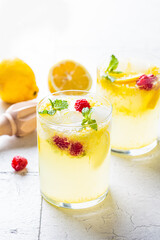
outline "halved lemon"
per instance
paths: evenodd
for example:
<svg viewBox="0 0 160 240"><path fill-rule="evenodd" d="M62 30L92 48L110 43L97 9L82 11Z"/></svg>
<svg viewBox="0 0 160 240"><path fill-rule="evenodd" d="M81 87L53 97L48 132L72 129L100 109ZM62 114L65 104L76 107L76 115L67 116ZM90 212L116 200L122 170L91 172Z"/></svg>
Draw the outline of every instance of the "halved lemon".
<svg viewBox="0 0 160 240"><path fill-rule="evenodd" d="M70 60L63 60L52 67L49 72L48 81L49 89L51 93L53 92L65 90L88 90L91 88L92 84L92 79L89 73L84 66L74 61Z"/></svg>

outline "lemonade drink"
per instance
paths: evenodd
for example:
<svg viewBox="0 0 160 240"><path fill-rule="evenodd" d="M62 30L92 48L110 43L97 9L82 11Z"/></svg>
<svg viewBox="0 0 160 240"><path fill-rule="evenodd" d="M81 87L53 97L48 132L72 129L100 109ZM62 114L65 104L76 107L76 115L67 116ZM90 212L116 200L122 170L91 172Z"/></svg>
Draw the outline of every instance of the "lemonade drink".
<svg viewBox="0 0 160 240"><path fill-rule="evenodd" d="M150 65L146 60L137 63L137 59L130 59L130 62L121 62L121 58L117 58L113 55L110 62L106 61L98 67L97 88L97 92L99 95L107 97L111 102L113 106L113 120L112 143L111 145L113 150L122 153L126 153L132 155L138 155L149 151L155 146L157 141L159 120L160 106L160 84L159 75L160 71L158 67L154 65ZM110 63L110 69L106 70Z"/></svg>
<svg viewBox="0 0 160 240"><path fill-rule="evenodd" d="M71 208L82 208L91 206L101 201L105 197L108 190L109 182L110 143L111 107L110 102L106 103L103 99L89 93L80 91L64 91L62 96L61 92L53 94L40 102L38 106L38 143L39 161L40 181L41 191L44 198L54 205ZM46 111L53 111L51 104L57 101L65 101L66 107L60 110L57 110L55 114L51 115L47 114ZM77 111L75 107L75 103L84 102L80 99L84 99L89 103L89 107L84 107L82 111ZM84 108L87 112L89 108L90 113L83 112Z"/></svg>

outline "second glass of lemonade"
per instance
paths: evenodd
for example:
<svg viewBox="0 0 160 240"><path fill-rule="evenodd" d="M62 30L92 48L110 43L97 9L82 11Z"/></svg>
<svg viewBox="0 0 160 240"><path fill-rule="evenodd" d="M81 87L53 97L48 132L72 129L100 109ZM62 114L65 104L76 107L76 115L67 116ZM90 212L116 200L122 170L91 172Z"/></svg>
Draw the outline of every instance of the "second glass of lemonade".
<svg viewBox="0 0 160 240"><path fill-rule="evenodd" d="M159 121L160 105L160 72L158 60L155 57L145 54L132 53L131 55L127 52L114 55L107 59L98 67L97 86L97 94L108 98L112 104L113 108L113 122L112 141L111 146L113 151L131 155L139 155L147 152L153 149L157 143Z"/></svg>
<svg viewBox="0 0 160 240"><path fill-rule="evenodd" d="M42 99L38 105L37 122L38 120L38 143L39 165L40 182L41 192L44 198L49 202L57 206L76 209L89 207L98 203L104 199L108 191L109 183L110 148L110 135L112 108L110 103L102 98L88 92L74 90L76 91L67 91L57 92Z"/></svg>

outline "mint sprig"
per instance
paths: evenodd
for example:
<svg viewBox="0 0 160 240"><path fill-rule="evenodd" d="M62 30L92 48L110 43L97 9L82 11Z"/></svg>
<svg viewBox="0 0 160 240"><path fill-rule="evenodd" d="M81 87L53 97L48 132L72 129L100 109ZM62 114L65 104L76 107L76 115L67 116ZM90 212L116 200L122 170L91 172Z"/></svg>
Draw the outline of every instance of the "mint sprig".
<svg viewBox="0 0 160 240"><path fill-rule="evenodd" d="M82 109L82 114L84 118L85 119L83 119L81 124L83 128L87 128L85 127L89 126L93 129L97 131L98 130L98 126L96 121L95 119L91 119L92 112L92 108L89 108L87 107Z"/></svg>
<svg viewBox="0 0 160 240"><path fill-rule="evenodd" d="M119 62L117 58L113 55L111 55L111 59L109 63L109 65L105 72L105 75L102 76L104 77L111 81L112 82L113 82L117 79L109 74L110 73L114 73L119 74L123 72L119 71L114 71L117 69Z"/></svg>
<svg viewBox="0 0 160 240"><path fill-rule="evenodd" d="M53 109L55 110L59 110L60 111L64 109L67 109L68 107L68 102L65 100L59 100L57 99L53 102L50 98L49 100Z"/></svg>
<svg viewBox="0 0 160 240"><path fill-rule="evenodd" d="M106 71L107 72L112 72L116 69L117 69L119 62L117 58L113 55L111 55L111 59L108 67Z"/></svg>
<svg viewBox="0 0 160 240"><path fill-rule="evenodd" d="M68 107L68 102L65 100L61 100L57 99L54 101L53 102L50 98L49 100L51 105L51 109L49 110L44 109L43 111L40 111L37 113L42 114L47 114L52 116L53 115L58 111L62 111L60 110L67 109Z"/></svg>

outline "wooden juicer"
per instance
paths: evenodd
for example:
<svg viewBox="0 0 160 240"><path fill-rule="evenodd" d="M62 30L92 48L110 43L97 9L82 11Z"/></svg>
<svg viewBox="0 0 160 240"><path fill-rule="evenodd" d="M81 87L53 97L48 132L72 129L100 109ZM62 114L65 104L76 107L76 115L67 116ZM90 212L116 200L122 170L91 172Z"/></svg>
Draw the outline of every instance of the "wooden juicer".
<svg viewBox="0 0 160 240"><path fill-rule="evenodd" d="M36 108L37 102L33 100L29 100L31 101L26 101L17 103L12 105L7 109L5 113L3 113L0 117L0 136L3 135L8 135L10 136L15 135L19 137L22 137L27 135L36 129Z"/></svg>

